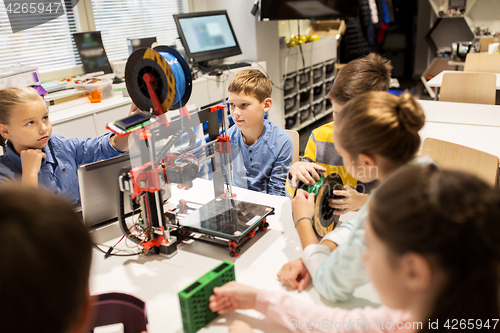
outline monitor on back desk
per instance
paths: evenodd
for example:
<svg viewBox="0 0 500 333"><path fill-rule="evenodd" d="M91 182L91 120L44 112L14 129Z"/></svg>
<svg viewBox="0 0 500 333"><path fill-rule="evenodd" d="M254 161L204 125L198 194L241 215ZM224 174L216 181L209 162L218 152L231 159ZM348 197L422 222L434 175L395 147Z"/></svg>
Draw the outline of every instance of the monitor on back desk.
<svg viewBox="0 0 500 333"><path fill-rule="evenodd" d="M84 224L89 227L106 222L116 221L118 212L118 176L121 168L131 165L129 154L125 154L117 157L80 166L78 170L78 175L81 200L81 206ZM125 214L128 215L133 211L129 200L125 197Z"/></svg>

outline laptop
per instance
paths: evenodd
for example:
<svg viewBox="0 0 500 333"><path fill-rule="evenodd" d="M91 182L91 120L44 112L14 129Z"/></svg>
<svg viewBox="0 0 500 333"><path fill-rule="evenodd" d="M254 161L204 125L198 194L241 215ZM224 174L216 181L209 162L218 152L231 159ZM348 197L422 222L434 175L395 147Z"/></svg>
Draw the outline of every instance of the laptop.
<svg viewBox="0 0 500 333"><path fill-rule="evenodd" d="M104 223L117 221L119 193L118 184L118 178L120 171L123 167L131 166L131 158L134 160L134 166L138 165L139 157L137 153L131 157L129 154L125 154L117 157L88 164L82 165L78 168L78 176L81 200L81 210L84 224L89 227ZM125 216L130 216L133 212L131 201L129 197L129 192L124 193L124 208ZM168 186L166 192L163 196L164 201L170 197L170 189Z"/></svg>
<svg viewBox="0 0 500 333"><path fill-rule="evenodd" d="M129 154L125 154L117 157L88 164L82 165L78 168L78 178L80 190L82 216L85 225L89 227L106 222L116 221L118 213L118 176L121 168L126 167L131 165ZM125 197L125 214L132 212L130 201Z"/></svg>

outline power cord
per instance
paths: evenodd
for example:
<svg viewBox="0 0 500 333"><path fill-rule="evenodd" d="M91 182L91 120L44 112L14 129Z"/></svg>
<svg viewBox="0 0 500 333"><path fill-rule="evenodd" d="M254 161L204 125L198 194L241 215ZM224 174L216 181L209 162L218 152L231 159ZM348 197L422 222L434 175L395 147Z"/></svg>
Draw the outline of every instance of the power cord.
<svg viewBox="0 0 500 333"><path fill-rule="evenodd" d="M297 24L299 40L299 47L302 59L303 66L303 70L305 70L305 61L303 53L302 44L300 42L300 36L301 38L300 31L300 20L297 20Z"/></svg>
<svg viewBox="0 0 500 333"><path fill-rule="evenodd" d="M123 256L123 257L140 255L142 253L138 252L136 253L124 254L113 253L111 252L115 249L114 246L108 247L110 248L106 251L102 249L96 244L95 243L93 244L96 249L105 254L104 257L105 259L109 257L110 256Z"/></svg>

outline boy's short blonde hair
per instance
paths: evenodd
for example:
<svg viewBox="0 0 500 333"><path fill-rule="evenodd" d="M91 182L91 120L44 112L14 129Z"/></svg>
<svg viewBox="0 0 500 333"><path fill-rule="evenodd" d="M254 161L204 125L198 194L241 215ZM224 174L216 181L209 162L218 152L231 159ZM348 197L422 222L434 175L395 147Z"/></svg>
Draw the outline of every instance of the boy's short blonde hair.
<svg viewBox="0 0 500 333"><path fill-rule="evenodd" d="M228 87L228 92L233 93L239 93L243 92L247 95L254 97L261 103L267 98L271 98L272 88L272 84L265 74L260 71L256 69L250 69L246 70L243 70L237 73L233 78L230 83Z"/></svg>

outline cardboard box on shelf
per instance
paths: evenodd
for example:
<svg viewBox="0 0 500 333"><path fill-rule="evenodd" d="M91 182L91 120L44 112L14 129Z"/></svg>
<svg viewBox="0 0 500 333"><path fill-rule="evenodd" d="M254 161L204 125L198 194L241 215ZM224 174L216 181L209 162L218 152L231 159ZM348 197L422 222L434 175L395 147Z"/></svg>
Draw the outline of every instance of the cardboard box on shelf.
<svg viewBox="0 0 500 333"><path fill-rule="evenodd" d="M316 34L322 37L327 36L336 37L339 43L346 29L346 26L344 20L323 20L319 21L312 21L307 34L311 35Z"/></svg>

